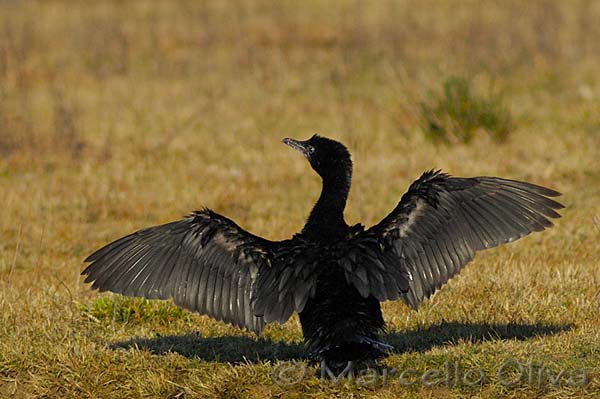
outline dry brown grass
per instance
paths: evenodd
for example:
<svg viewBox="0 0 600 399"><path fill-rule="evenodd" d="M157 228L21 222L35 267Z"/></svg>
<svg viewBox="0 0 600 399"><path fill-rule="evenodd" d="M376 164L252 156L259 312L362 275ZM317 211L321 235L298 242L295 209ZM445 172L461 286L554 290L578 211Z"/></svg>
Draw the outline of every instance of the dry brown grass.
<svg viewBox="0 0 600 399"><path fill-rule="evenodd" d="M0 2L0 397L390 397L595 396L600 392L598 301L598 236L600 165L600 82L597 72L600 56L600 6L594 1L547 1L528 2L327 2L201 2ZM81 283L82 258L100 245L140 227L172 220L204 204L232 218L251 231L277 240L298 231L318 194L319 182L303 160L280 144L282 136L305 137L316 132L342 140L349 145L355 159L355 179L346 215L349 222L375 223L393 207L412 179L434 166L458 175L495 175L531 181L561 190L566 208L555 229L481 255L416 314L399 302L383 305L393 344L400 350L384 362L390 367L424 369L443 366L445 360L459 359L463 367L481 367L491 379L480 387L402 387L397 381L385 386L332 385L310 376L292 388L281 388L269 378L275 362L300 357L301 330L297 320L267 328L263 340L204 317L177 310L168 303L117 300L118 315L113 322L111 296L97 294ZM468 145L434 146L425 141L420 130L419 104L430 90L440 88L447 75L469 76L476 86L501 88L514 116L516 129L502 145L482 135ZM497 367L509 358L544 363L554 370L586 368L592 381L583 388L523 385L505 390L494 378Z"/></svg>

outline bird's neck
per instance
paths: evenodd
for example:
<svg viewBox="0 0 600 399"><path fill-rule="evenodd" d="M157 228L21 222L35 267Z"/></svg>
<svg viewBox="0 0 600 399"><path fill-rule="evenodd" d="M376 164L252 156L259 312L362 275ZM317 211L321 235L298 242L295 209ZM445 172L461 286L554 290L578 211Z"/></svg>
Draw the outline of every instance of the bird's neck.
<svg viewBox="0 0 600 399"><path fill-rule="evenodd" d="M334 240L345 233L348 226L345 221L343 213L345 208L350 188L351 176L351 171L342 175L329 178L323 178L322 192L317 202L313 208L307 221L303 229L302 234L307 238L316 241L327 241Z"/></svg>

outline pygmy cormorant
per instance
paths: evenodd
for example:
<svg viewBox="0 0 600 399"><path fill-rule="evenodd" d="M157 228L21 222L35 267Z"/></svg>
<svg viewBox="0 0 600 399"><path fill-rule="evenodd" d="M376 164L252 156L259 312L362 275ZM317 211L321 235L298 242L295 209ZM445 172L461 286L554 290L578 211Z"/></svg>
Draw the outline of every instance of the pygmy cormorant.
<svg viewBox="0 0 600 399"><path fill-rule="evenodd" d="M553 225L548 219L561 217L555 210L564 206L548 197L559 196L559 192L530 183L493 177L458 178L439 171L428 171L412 183L395 208L379 223L367 229L359 224L350 226L345 222L343 214L351 183L352 161L347 148L339 142L316 135L305 141L286 138L283 142L302 153L322 179L322 192L301 232L284 241L270 241L247 232L231 220L208 209L198 210L181 220L141 230L114 241L93 253L85 260L91 263L83 272L96 289L152 299L173 299L178 306L260 333L266 323L287 321L294 312L298 312L309 357L335 362L383 357L392 347L378 340L385 326L379 302L401 298L414 309L464 267L478 251L518 239L534 231L541 231Z"/></svg>

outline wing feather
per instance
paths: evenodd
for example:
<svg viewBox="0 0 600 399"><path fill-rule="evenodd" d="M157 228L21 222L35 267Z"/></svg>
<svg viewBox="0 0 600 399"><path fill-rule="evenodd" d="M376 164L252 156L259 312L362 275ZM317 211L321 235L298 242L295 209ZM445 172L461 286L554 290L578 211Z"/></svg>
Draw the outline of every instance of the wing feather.
<svg viewBox="0 0 600 399"><path fill-rule="evenodd" d="M86 276L85 282L93 282L92 287L101 291L110 291L130 296L137 296L155 299L165 299L172 298L177 305L259 333L264 325L264 320L256 315L251 305L252 285L259 270L269 268L271 260L271 250L275 243L250 234L225 217L204 208L181 220L140 230L115 241L99 249L87 258L85 262L91 262L82 273Z"/></svg>
<svg viewBox="0 0 600 399"><path fill-rule="evenodd" d="M477 251L514 241L535 231L541 231L554 225L549 219L561 217L557 210L564 206L550 198L560 195L556 190L520 181L491 177L457 178L435 170L425 173L411 185L394 210L379 223L364 231L359 237L375 237L386 252L392 252L397 256L391 260L386 259L382 273L385 282L393 278L397 282L404 279L404 274L394 273L399 270L408 274L408 285L400 293L406 303L415 308L461 270L474 256ZM368 293L378 298L395 299L387 285L384 289L380 285L370 284ZM363 278L349 278L361 293ZM365 268L369 276L374 275L372 269Z"/></svg>

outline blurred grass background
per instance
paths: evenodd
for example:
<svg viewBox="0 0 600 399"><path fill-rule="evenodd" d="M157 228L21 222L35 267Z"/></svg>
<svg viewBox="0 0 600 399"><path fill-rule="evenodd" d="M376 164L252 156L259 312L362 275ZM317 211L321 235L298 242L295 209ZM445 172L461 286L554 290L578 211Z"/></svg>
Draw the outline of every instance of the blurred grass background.
<svg viewBox="0 0 600 399"><path fill-rule="evenodd" d="M0 1L0 397L387 397L594 396L599 393L598 267L600 147L600 4L591 0L555 1L328 1L137 1ZM464 364L483 368L490 374L507 358L542 361L556 369L590 369L591 381L585 388L521 385L508 391L493 380L480 387L367 386L325 384L312 377L289 389L274 385L269 376L275 362L301 356L301 330L296 318L282 326L269 326L262 339L161 302L144 302L97 294L81 283L82 259L100 245L141 227L173 220L205 204L255 233L280 240L299 230L319 192L319 180L303 159L279 143L283 137L307 138L315 132L347 143L355 160L355 177L346 215L350 223L374 224L394 207L409 183L426 169L437 167L456 175L498 175L545 185L563 191L564 216L552 230L483 254L416 314L399 302L383 304L391 341L400 350L385 363L399 369L441 367L447 359L460 358ZM469 97L446 95L443 90L458 79L468 86ZM505 120L506 131L498 141L495 127L478 120ZM473 126L464 140L463 126Z"/></svg>

